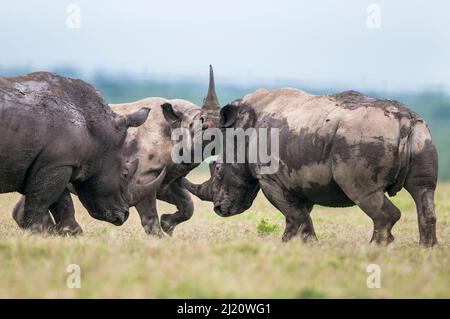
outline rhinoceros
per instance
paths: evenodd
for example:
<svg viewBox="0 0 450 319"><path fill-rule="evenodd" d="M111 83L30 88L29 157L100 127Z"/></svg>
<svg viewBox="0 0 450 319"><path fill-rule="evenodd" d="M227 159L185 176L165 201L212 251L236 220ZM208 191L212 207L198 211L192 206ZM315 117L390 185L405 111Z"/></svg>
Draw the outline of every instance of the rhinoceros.
<svg viewBox="0 0 450 319"><path fill-rule="evenodd" d="M52 73L39 72L17 77L0 77L0 193L19 192L23 194L23 208L20 221L23 227L36 232L48 231L50 226L44 222L48 210L53 212L56 223L56 231L66 233L78 233L81 229L75 220L73 206L67 186L71 182L82 203L92 217L118 225L124 223L128 217L129 206L154 193L157 186L153 183L135 185L131 182L139 162L126 163L122 155L122 151L128 128L140 126L147 119L150 109L142 108L133 113L120 115L114 113L93 86L79 80L62 77Z"/></svg>
<svg viewBox="0 0 450 319"><path fill-rule="evenodd" d="M146 183L155 178L155 171L160 170L162 166L166 167L166 176L156 194L157 199L167 202L176 206L177 210L174 214L162 214L159 220L155 202L145 199L136 205L145 233L159 237L164 236L161 229L167 234L172 235L175 227L180 223L188 220L192 217L194 209L190 194L185 188L181 179L201 163L195 161L176 163L172 157L172 149L176 141L172 140L171 134L174 129L183 128L188 131L193 142L196 126L192 125L197 121L203 124L199 128L203 130L217 127L220 107L216 94L213 70L210 65L210 75L208 92L201 108L191 102L180 99L169 100L161 98L149 98L131 103L111 105L112 109L118 113L131 112L142 107L149 107L153 109L149 121L139 128L130 130L126 142L125 152L126 156L139 159L140 164L136 174L141 182Z"/></svg>
<svg viewBox="0 0 450 319"><path fill-rule="evenodd" d="M163 214L160 222L156 208L156 200L154 196L148 196L135 203L143 227L146 233L158 237L164 237L163 229L167 234L172 235L174 228L180 223L190 219L193 213L193 203L190 195L183 185L181 179L201 163L192 161L177 163L173 161L171 152L175 142L170 138L174 129L183 128L188 131L193 142L196 126L192 124L199 120L201 130L217 127L220 106L216 95L213 70L210 65L209 84L208 92L201 108L191 102L180 99L169 100L157 97L146 98L135 102L122 104L110 104L112 110L119 114L126 114L144 108L152 108L152 113L142 126L135 128L129 128L123 151L124 157L130 162L137 160L139 164L135 176L136 183L141 184L155 183L159 185L156 195L158 199L171 203L177 207L177 212L173 214ZM24 199L21 199L16 205L13 212L14 219L21 225ZM161 177L162 167L165 167L163 181ZM51 218L48 213L45 219L51 223Z"/></svg>
<svg viewBox="0 0 450 319"><path fill-rule="evenodd" d="M246 155L244 164L224 161L210 164L211 178L205 183L198 185L183 181L188 190L201 199L214 202L214 210L218 215L226 217L241 213L250 207L260 188L268 200L285 215L286 226L282 239L286 241L297 235L304 240L316 237L310 213L315 204L331 207L343 207L357 205L373 220L374 228L371 242L387 244L393 241L392 228L400 218L401 212L386 195L393 196L404 187L414 199L417 208L420 243L428 247L437 244L434 199L438 171L437 152L425 121L404 105L394 100L375 99L354 91L322 96L316 96L294 88L271 89L260 89L222 108L219 123L224 135L233 134L232 128L255 128L256 135L260 134L259 128L279 129L279 170L269 174L262 174L263 165L258 159L250 163L248 140L245 145ZM222 159L229 152L235 152L235 147L224 146Z"/></svg>

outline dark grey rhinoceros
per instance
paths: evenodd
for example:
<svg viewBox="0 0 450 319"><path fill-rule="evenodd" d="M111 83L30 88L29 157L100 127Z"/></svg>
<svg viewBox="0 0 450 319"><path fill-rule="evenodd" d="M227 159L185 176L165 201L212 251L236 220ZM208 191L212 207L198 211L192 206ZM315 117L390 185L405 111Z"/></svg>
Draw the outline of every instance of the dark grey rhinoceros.
<svg viewBox="0 0 450 319"><path fill-rule="evenodd" d="M390 230L400 217L400 211L384 193L393 196L403 187L410 193L416 203L419 225L420 243L427 246L436 245L436 219L434 205L434 193L436 185L438 167L436 150L426 123L416 114L397 101L374 99L353 91L325 96L315 96L296 89L285 88L272 90L260 89L224 107L220 115L220 125L225 135L233 133L227 128L264 128L279 129L279 170L271 174L262 174L263 164L257 161L250 163L248 141L246 145L245 163L214 163L210 165L212 179L203 184L195 185L185 180L186 187L201 199L214 202L214 211L221 216L230 216L241 213L250 207L260 188L270 202L284 214L287 223L282 240L288 240L299 234L304 239L316 237L310 215L314 204L332 207L341 207L357 205L374 221L373 242L386 244L394 240ZM224 153L236 151L225 147Z"/></svg>
<svg viewBox="0 0 450 319"><path fill-rule="evenodd" d="M63 233L76 234L82 230L74 219L73 205L67 185L72 183L81 201L92 217L118 225L122 224L127 219L129 207L139 201L145 196L155 193L156 183L137 185L130 182L138 166L138 162L126 163L123 158L122 151L128 128L138 126L144 123L151 109L144 108L130 114L122 115L115 114L92 86L82 81L58 76L48 72L38 72L19 77L0 77L0 193L4 193L17 191L25 195L23 202L24 207L20 221L23 227L39 232L48 230L46 222L47 210L52 211L56 222L56 230Z"/></svg>

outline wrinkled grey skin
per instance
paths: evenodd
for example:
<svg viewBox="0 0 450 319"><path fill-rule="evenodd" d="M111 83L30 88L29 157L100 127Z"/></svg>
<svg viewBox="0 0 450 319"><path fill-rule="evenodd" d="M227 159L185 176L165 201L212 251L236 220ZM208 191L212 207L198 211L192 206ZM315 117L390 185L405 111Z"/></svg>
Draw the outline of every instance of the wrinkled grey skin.
<svg viewBox="0 0 450 319"><path fill-rule="evenodd" d="M137 128L129 128L123 151L124 158L131 162L137 160L139 164L135 176L136 183L143 184L153 183L158 184L156 195L145 196L139 201L134 203L141 219L141 223L146 233L158 237L164 237L162 230L171 236L175 227L180 223L189 220L193 214L193 203L190 195L181 182L181 178L185 176L200 163L173 163L171 153L174 143L171 139L172 130L181 127L188 129L192 138L195 132L192 124L196 119L203 123L202 129L217 127L220 106L216 95L213 71L210 66L210 80L208 93L201 108L191 102L179 99L171 100L155 97L143 99L135 102L122 104L114 104L110 105L113 111L119 114L125 114L144 108L152 108L151 114L145 123ZM163 214L160 222L156 206L156 198L175 205L178 210L173 214ZM14 218L20 225L23 209L23 199L16 204L13 213ZM51 212L56 221L58 213L54 208ZM165 176L161 178L161 169L165 167ZM52 220L48 213L44 220ZM67 210L63 206L58 210Z"/></svg>
<svg viewBox="0 0 450 319"><path fill-rule="evenodd" d="M49 209L53 212L56 223L55 228L58 232L75 234L82 231L74 217L73 205L67 185L72 183L82 203L92 217L118 225L122 224L128 217L129 201L152 191L147 185L136 186L138 193L134 194L130 193L130 184L138 163L126 164L122 156L122 150L128 127L140 126L147 118L150 109L142 109L132 114L118 116L114 113L92 86L80 80L69 79L45 72L38 72L19 77L0 78L0 193L4 193L17 191L23 194L20 226L38 232L49 231L52 224L46 216Z"/></svg>
<svg viewBox="0 0 450 319"><path fill-rule="evenodd" d="M286 223L283 240L288 240L298 235L305 240L316 237L310 215L314 204L332 207L343 207L357 205L373 220L374 230L371 242L387 244L395 240L390 230L400 217L400 211L388 198L385 193L393 196L403 187L412 195L417 209L421 245L432 246L436 244L436 218L434 208L434 194L438 172L437 155L426 123L402 104L395 101L373 99L352 91L326 96L314 96L296 89L279 89L275 90L259 90L223 108L220 115L220 124L223 129L228 128L268 127L280 129L280 167L278 173L261 175L261 164L242 164L224 163L210 164L211 180L197 186L184 179L185 187L202 199L214 202L214 211L221 216L230 216L241 213L250 207L260 188L269 201L285 215Z"/></svg>

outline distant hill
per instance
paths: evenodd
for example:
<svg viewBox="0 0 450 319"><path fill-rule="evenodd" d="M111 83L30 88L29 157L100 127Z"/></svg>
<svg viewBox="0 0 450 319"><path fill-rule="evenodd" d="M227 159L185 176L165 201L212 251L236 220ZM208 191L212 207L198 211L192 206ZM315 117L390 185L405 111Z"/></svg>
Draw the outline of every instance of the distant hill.
<svg viewBox="0 0 450 319"><path fill-rule="evenodd" d="M189 100L200 105L207 89L207 83L202 82L197 79L193 80L186 79L174 80L140 78L136 76L100 73L87 77L80 76L76 69L69 69L65 68L51 70L59 74L82 79L91 83L97 88L110 103L117 103L133 101L147 97L154 96L169 98L179 98ZM428 123L439 152L439 179L444 180L450 180L450 96L442 92L436 91L428 91L413 93L392 93L386 94L381 92L371 91L362 93L375 97L393 99L400 101L422 116ZM270 87L293 86L315 94L328 94L340 91L332 88L323 88L319 89L298 84L280 83L268 85L262 85L242 86L216 82L219 99L222 105L253 91L259 87ZM14 69L0 69L0 75L18 75L33 71L26 68Z"/></svg>

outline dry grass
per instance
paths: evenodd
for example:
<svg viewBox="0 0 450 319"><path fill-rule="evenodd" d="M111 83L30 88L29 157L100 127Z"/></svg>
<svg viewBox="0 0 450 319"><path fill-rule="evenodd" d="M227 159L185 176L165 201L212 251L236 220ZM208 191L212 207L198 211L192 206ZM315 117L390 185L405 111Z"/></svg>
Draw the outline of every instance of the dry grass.
<svg viewBox="0 0 450 319"><path fill-rule="evenodd" d="M194 199L196 211L192 220L179 226L172 237L161 240L147 237L141 227L137 213L133 211L129 221L121 228L91 219L77 201L77 217L86 234L78 238L60 238L31 235L18 229L10 214L18 195L4 193L0 198L0 297L76 298L105 297L178 297L182 298L199 297L266 297L270 298L375 297L450 297L450 184L441 184L437 193L438 229L439 246L433 249L425 249L418 246L417 220L412 200L403 192L393 199L404 214L394 229L395 242L387 248L377 247L368 244L372 229L371 220L357 208L331 209L316 207L312 214L319 243L303 244L297 240L286 244L279 242L285 220L261 195L249 211L241 215L225 219L212 214L212 204ZM82 289L66 288L66 266L73 263L80 265L82 272ZM381 266L381 289L369 289L366 285L366 266L372 262ZM159 202L159 212L174 212L173 206ZM202 180L203 175L194 173L192 179Z"/></svg>

